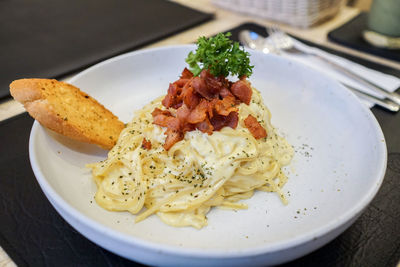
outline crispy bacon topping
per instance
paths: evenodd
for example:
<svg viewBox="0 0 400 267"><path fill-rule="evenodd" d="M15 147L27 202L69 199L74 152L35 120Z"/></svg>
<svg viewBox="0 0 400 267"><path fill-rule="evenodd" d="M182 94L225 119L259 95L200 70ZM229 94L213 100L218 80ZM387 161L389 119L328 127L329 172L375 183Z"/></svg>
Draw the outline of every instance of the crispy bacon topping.
<svg viewBox="0 0 400 267"><path fill-rule="evenodd" d="M223 77L216 77L211 74L208 70L203 70L200 74L200 79L204 81L207 87L207 89L205 93L207 95L202 95L209 100L213 99L211 98L216 98L223 87L224 84L226 79Z"/></svg>
<svg viewBox="0 0 400 267"><path fill-rule="evenodd" d="M184 139L184 133L179 131L175 131L169 128L168 128L165 133L167 136L166 140L163 146L166 151L167 149L167 151L176 143Z"/></svg>
<svg viewBox="0 0 400 267"><path fill-rule="evenodd" d="M187 121L190 123L195 124L204 121L207 117L207 115L209 103L206 99L202 99L200 103L191 111L187 118Z"/></svg>
<svg viewBox="0 0 400 267"><path fill-rule="evenodd" d="M151 141L150 141L145 138L143 138L142 143L142 148L148 150L150 150L152 146Z"/></svg>
<svg viewBox="0 0 400 267"><path fill-rule="evenodd" d="M167 128L165 134L167 135L165 143L163 146L167 151L176 143L183 139L186 132L197 129L210 135L215 131L219 131L224 127L236 128L238 124L238 105L242 102L249 104L251 99L252 91L249 83L243 78L235 83L231 83L224 77L215 77L208 71L204 70L196 78L186 67L178 80L170 84L166 95L162 102L163 106L169 109L174 109L177 111L172 113L168 110L162 110L156 107L152 114L154 124Z"/></svg>
<svg viewBox="0 0 400 267"><path fill-rule="evenodd" d="M257 139L263 138L267 136L267 132L266 131L260 124L257 120L256 118L251 115L248 115L248 116L244 121L245 126L249 129L250 133Z"/></svg>
<svg viewBox="0 0 400 267"><path fill-rule="evenodd" d="M181 77L179 78L184 79L189 79L193 77L193 73L188 69L185 67L181 74Z"/></svg>
<svg viewBox="0 0 400 267"><path fill-rule="evenodd" d="M236 112L230 112L228 116L218 115L218 114L213 116L213 118L211 118L211 123L215 131L218 131L222 129L223 127L228 126L234 129L237 127L238 121L238 113Z"/></svg>
<svg viewBox="0 0 400 267"><path fill-rule="evenodd" d="M168 121L174 118L169 111L164 110L164 111L161 110L157 108L152 112L153 119L153 123L163 127L167 127L168 125Z"/></svg>
<svg viewBox="0 0 400 267"><path fill-rule="evenodd" d="M223 87L220 91L220 93L219 91L220 98L224 98L228 96L234 97L234 96L231 92L227 87Z"/></svg>
<svg viewBox="0 0 400 267"><path fill-rule="evenodd" d="M206 81L200 77L194 77L192 81L192 86L195 91L203 97L208 100L212 100L212 99L217 97L217 94L211 90L210 89L206 83Z"/></svg>
<svg viewBox="0 0 400 267"><path fill-rule="evenodd" d="M152 116L155 117L158 115L162 115L171 116L171 112L167 110L162 110L158 108L155 108L153 112L152 111Z"/></svg>
<svg viewBox="0 0 400 267"><path fill-rule="evenodd" d="M177 86L179 85L175 82L170 84L169 87L167 95L163 100L162 103L165 107L170 108L168 107L173 107L177 105L181 102L182 96L181 97L182 88Z"/></svg>
<svg viewBox="0 0 400 267"><path fill-rule="evenodd" d="M238 108L236 106L236 100L234 96L228 96L220 100L218 100L214 101L214 107L216 112L220 115L227 116L232 112L237 112L238 110Z"/></svg>
<svg viewBox="0 0 400 267"><path fill-rule="evenodd" d="M213 130L215 130L213 126L208 118L205 119L205 120L196 124L196 129L200 130L201 132L206 133L210 135L212 134Z"/></svg>
<svg viewBox="0 0 400 267"><path fill-rule="evenodd" d="M183 99L183 103L190 109L192 109L196 107L200 101L201 99L201 95L200 95L194 90L192 86L188 85L184 87L184 90L182 94ZM189 85L191 82L188 82Z"/></svg>
<svg viewBox="0 0 400 267"><path fill-rule="evenodd" d="M240 100L249 106L252 95L252 90L250 85L248 81L244 80L240 80L236 82L231 86L231 92Z"/></svg>

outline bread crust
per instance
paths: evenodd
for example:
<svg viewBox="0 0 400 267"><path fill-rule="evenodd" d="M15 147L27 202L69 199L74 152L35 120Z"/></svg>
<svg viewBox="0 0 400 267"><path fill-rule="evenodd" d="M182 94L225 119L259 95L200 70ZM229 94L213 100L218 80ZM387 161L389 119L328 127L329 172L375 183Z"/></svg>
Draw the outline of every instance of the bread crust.
<svg viewBox="0 0 400 267"><path fill-rule="evenodd" d="M10 92L14 99L23 104L25 108L31 116L44 126L56 132L76 140L88 143L96 144L105 149L111 149L115 144L124 125L116 116L93 98L81 91L76 87L70 84L51 79L22 79L13 81L10 85Z"/></svg>

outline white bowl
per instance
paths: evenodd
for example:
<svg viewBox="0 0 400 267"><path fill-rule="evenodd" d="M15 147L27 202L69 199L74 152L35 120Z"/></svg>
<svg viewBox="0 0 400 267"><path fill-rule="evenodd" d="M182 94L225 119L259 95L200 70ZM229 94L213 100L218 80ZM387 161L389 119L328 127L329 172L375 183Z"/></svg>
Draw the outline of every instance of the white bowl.
<svg viewBox="0 0 400 267"><path fill-rule="evenodd" d="M190 227L176 228L163 224L155 215L135 225L133 215L126 212L109 212L98 206L93 199L96 189L89 170L83 165L106 158L106 152L94 146L73 141L45 129L35 122L31 133L29 150L33 170L42 189L52 204L62 217L87 238L104 248L128 259L151 265L227 265L263 265L283 263L304 255L324 245L336 237L352 224L374 197L382 182L386 170L387 154L384 137L378 123L370 111L350 92L333 80L304 66L277 56L251 52L251 60L255 68L250 80L255 87L259 89L272 113L272 122L294 147L296 151L291 165L286 168L289 178L283 190L289 193L289 204L285 207L275 193L258 192L250 199L245 201L250 209L235 212L213 208L208 215L209 226L199 230ZM166 93L169 83L177 79L185 65L184 59L193 46L174 46L129 53L98 64L75 76L70 82L96 98L125 122L130 120L134 111L158 96Z"/></svg>

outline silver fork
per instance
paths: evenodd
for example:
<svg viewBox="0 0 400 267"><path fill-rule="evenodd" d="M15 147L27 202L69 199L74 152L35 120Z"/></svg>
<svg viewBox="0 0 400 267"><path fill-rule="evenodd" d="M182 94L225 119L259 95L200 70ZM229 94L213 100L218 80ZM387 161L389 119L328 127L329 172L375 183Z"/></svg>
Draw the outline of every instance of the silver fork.
<svg viewBox="0 0 400 267"><path fill-rule="evenodd" d="M292 37L291 37L277 27L273 26L267 29L269 36L268 38L270 43L275 49L289 53L304 54L316 57L321 60L328 64L332 67L356 81L375 92L400 105L400 94L393 92L389 92L382 88L374 84L353 72L324 57L309 51L304 51L297 48L294 44Z"/></svg>
<svg viewBox="0 0 400 267"><path fill-rule="evenodd" d="M270 38L265 38L258 35L257 33L248 31L249 30L244 30L239 33L239 39L244 46L257 50L261 51L266 54L271 53L276 54L280 54L280 50L276 49L272 43ZM370 102L380 106L390 111L394 112L398 112L400 109L400 105L392 101L387 98L382 99L350 86L342 83L343 85L354 93L361 98L369 101Z"/></svg>

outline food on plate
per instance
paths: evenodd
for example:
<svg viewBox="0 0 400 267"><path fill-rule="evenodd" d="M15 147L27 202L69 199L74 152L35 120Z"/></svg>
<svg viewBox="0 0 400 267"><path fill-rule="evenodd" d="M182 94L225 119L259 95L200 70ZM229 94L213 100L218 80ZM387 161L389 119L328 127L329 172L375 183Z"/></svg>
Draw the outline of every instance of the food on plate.
<svg viewBox="0 0 400 267"><path fill-rule="evenodd" d="M178 79L170 84L166 95L154 100L135 113L133 118L122 131L117 143L108 154L108 158L98 163L88 164L91 169L97 188L95 199L100 206L111 211L128 211L136 215L137 222L142 220L153 214L157 214L162 221L173 226L189 226L201 228L207 225L207 214L213 206L230 209L245 209L248 205L238 201L252 197L255 190L274 192L286 203L285 197L281 189L287 180L282 168L290 162L293 155L293 148L279 135L271 124L271 115L260 94L247 79L252 73L248 53L241 49L237 43L233 44L226 35L220 34L211 38L199 38L196 53L191 52L186 60L190 69L185 68ZM230 81L228 78L237 77L236 81Z"/></svg>
<svg viewBox="0 0 400 267"><path fill-rule="evenodd" d="M44 126L56 132L76 140L98 145L105 149L111 149L115 144L124 125L120 120L102 105L87 94L81 91L76 87L67 83L49 79L21 79L13 81L10 85L10 93L18 102L22 103L31 116L38 121Z"/></svg>

